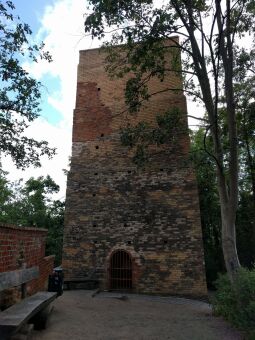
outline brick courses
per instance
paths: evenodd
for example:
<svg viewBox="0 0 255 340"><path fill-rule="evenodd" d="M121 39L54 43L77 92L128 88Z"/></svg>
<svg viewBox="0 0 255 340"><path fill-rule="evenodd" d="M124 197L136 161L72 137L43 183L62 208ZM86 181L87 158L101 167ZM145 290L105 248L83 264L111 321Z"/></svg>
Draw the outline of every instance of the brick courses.
<svg viewBox="0 0 255 340"><path fill-rule="evenodd" d="M12 225L0 224L0 272L12 271L20 268L25 265L27 269L34 266L39 266L39 278L31 281L27 285L27 292L29 296L38 291L47 290L48 276L52 273L54 264L54 256L45 256L45 246L47 234L47 230L43 229L28 227L19 227ZM19 287L1 292L0 307L2 306L6 307L18 301L21 297L21 292Z"/></svg>
<svg viewBox="0 0 255 340"><path fill-rule="evenodd" d="M138 115L129 116L124 112L126 108L123 93L126 79L109 79L104 69L104 55L100 49L80 51L80 59L78 70L76 105L73 121L73 142L71 168L68 177L65 222L63 261L66 277L82 277L99 278L102 288L109 288L109 269L111 254L116 250L125 249L132 257L132 269L133 291L137 292L197 296L203 296L207 294L205 279L203 251L198 198L195 175L188 158L189 140L187 129L186 115L183 120L183 127L176 136L176 142L158 148L154 146L150 147L151 154L149 162L144 169L137 169L132 160L133 150L120 144L119 129L128 123L135 124L140 121L146 121L155 124L156 114L165 112L167 108L178 107L186 114L186 101L182 91L167 92L153 97L146 103ZM181 88L181 79L170 72L165 78L163 83L154 78L150 83L149 88L151 92L165 88Z"/></svg>

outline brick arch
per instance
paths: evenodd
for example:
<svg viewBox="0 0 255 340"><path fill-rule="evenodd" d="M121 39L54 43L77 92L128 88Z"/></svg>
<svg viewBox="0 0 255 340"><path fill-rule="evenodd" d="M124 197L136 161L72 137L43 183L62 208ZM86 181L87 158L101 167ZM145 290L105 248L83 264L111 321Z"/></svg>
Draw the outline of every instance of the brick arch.
<svg viewBox="0 0 255 340"><path fill-rule="evenodd" d="M110 289L115 289L119 290L126 289L132 289L133 287L133 262L132 257L129 252L123 249L113 251L110 258L109 269L109 283Z"/></svg>
<svg viewBox="0 0 255 340"><path fill-rule="evenodd" d="M110 289L110 263L111 257L113 253L119 250L123 250L127 252L130 256L132 260L132 291L138 292L137 290L137 286L141 272L141 265L142 267L141 259L141 255L135 251L132 245L128 245L121 243L119 243L112 247L112 248L108 253L105 259L105 275L106 273L105 280L105 287L106 289Z"/></svg>

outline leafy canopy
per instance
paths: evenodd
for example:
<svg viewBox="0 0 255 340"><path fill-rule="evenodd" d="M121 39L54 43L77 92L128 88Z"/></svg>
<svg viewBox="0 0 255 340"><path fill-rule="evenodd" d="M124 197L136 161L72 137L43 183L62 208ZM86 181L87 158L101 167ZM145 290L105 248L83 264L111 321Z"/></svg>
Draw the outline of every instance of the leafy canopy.
<svg viewBox="0 0 255 340"><path fill-rule="evenodd" d="M199 90L194 82L194 75L200 79L206 66L209 74L214 77L216 82L223 76L223 53L232 53L226 49L228 43L233 47L237 37L242 38L248 33L253 34L255 28L254 23L255 5L253 0L233 1L167 1L159 2L150 0L140 1L89 0L93 12L85 18L85 31L90 32L93 38L103 39L108 33L112 33L112 41L105 46L113 46L124 43L118 51L126 51L125 56L116 50L112 51L110 70L118 75L132 71L137 75L136 80L148 71L154 76L162 77L166 71L165 66L165 49L170 48L175 51L178 46L184 55L182 69L179 64L173 65L176 72L181 71L186 77L184 85L184 89L188 90L196 99L205 99L206 95ZM254 59L250 53L251 47L244 49L235 44L235 61L239 66L238 75L242 77L246 76L247 62L250 66L249 70L254 69ZM164 46L165 39L172 39L177 34L181 39L180 43L175 42L175 46L168 47ZM221 47L225 48L225 52L220 52ZM227 42L227 34L232 41ZM211 90L215 89L212 83Z"/></svg>
<svg viewBox="0 0 255 340"><path fill-rule="evenodd" d="M59 191L59 187L49 175L45 177L41 176L37 178L30 177L24 184L22 180L12 183L7 180L6 173L0 169L0 222L24 226L29 226L48 229L46 244L46 251L47 255L56 254L56 264L61 264L64 220L64 211L65 203L62 201L54 199L53 195Z"/></svg>
<svg viewBox="0 0 255 340"><path fill-rule="evenodd" d="M29 26L21 21L20 17L14 14L15 6L11 1L0 1L0 2L0 131L1 135L0 140L0 152L11 156L17 167L24 168L31 164L35 166L40 166L40 155L46 155L50 157L55 153L55 149L49 148L47 141L38 141L32 138L25 136L24 133L29 124L39 116L40 111L41 87L41 83L29 76L28 72L24 68L22 64L25 59L29 59L34 62L39 62L43 59L51 62L51 57L48 52L43 52L44 44L39 45L31 44L30 39L32 32Z"/></svg>
<svg viewBox="0 0 255 340"><path fill-rule="evenodd" d="M243 139L244 135L247 131L247 126L245 122L239 130L238 119L247 121L248 109L237 110L237 106L244 103L244 96L239 97L238 85L254 83L254 56L255 4L254 0L243 0L239 1L225 0L202 1L198 0L181 1L177 0L166 0L161 2L148 0L125 1L105 0L89 0L93 12L85 19L85 31L91 33L93 37L103 38L109 28L113 38L106 46L109 52L107 69L112 76L122 77L128 73L130 78L126 85L126 101L131 111L139 110L141 103L156 93L149 93L148 84L151 77L157 77L164 82L165 75L169 72L174 72L183 78L183 91L191 95L193 99L203 102L207 115L203 121L205 129L204 140L204 149L214 162L217 181L217 189L220 200L222 231L222 241L225 264L232 283L240 264L236 249L236 238L235 225L238 202L239 150L240 146L239 139ZM182 53L183 58L181 67L178 57L169 62L169 55L178 55L178 51ZM246 108L250 107L255 97L247 96ZM182 85L180 81L179 88L166 88L166 91L182 91ZM243 40L250 36L249 41L244 47ZM174 38L177 34L181 39Z"/></svg>

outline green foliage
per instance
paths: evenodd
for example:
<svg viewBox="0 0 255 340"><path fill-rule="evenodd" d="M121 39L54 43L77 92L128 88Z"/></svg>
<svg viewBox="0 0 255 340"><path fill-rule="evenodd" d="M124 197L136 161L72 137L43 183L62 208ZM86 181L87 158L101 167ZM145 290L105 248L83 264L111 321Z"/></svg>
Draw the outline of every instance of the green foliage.
<svg viewBox="0 0 255 340"><path fill-rule="evenodd" d="M205 152L204 145L204 136L206 131L203 127L195 131L191 131L191 158L195 167L198 186L202 227L205 257L205 263L208 288L214 288L214 283L219 273L225 272L224 262L221 243L221 217L219 197L217 189L217 181L215 175L215 164L209 154ZM241 265L251 269L255 261L254 225L255 215L253 193L251 189L251 178L246 167L246 148L240 148L240 167L246 170L241 172L239 180L240 193L239 195L237 217L236 223L237 241L237 249ZM212 142L209 136L206 140L206 147L209 153L212 151Z"/></svg>
<svg viewBox="0 0 255 340"><path fill-rule="evenodd" d="M207 152L206 157L199 155L197 162L205 161L205 167L209 176L209 184L205 183L207 174L200 166L200 202L204 211L204 230L207 240L208 262L217 253L221 239L219 232L219 226L225 236L222 240L226 269L234 282L235 271L239 266L239 260L236 252L235 223L239 199L238 185L242 183L238 180L239 170L239 148L241 163L241 178L246 185L245 192L251 189L254 203L255 193L254 158L254 132L247 123L251 106L254 101L254 86L247 86L254 83L254 40L244 48L240 47L239 39L255 33L254 0L232 1L183 1L173 0L160 3L150 0L139 1L89 0L92 10L85 21L85 31L91 33L93 37L103 38L108 28L114 32L111 41L106 47L109 53L107 69L111 76L124 77L127 73L130 77L126 84L126 102L130 112L138 111L144 101L163 91L184 91L203 104L208 115L204 121L206 131L202 148ZM132 147L135 143L137 150L135 161L143 163L148 157L149 143L153 141L157 143L168 142L162 130L141 125L125 130L123 139ZM150 93L149 81L152 77L156 77L162 81L164 88L155 93ZM175 84L175 88L164 82L164 77L172 74L179 75L180 82ZM224 223L219 222L219 209L222 214L221 218ZM255 227L253 223L253 239L255 240ZM181 68L180 57L181 52L183 57ZM212 266L218 268L217 260ZM251 179L246 176L247 169ZM162 124L168 124L166 119ZM228 244L227 239L232 239ZM241 227L240 232L244 234Z"/></svg>
<svg viewBox="0 0 255 340"><path fill-rule="evenodd" d="M253 192L254 198L253 200L255 209L255 102L250 103L247 97L242 99L241 103L239 101L240 109L238 116L238 122L240 134L239 146L240 150L240 158L242 166L240 169L240 172L243 178L242 182L240 183L243 190L249 190ZM241 97L241 91L248 91L246 84L243 84L243 88L238 88ZM253 99L255 99L255 92L253 95ZM252 83L248 86L252 87Z"/></svg>
<svg viewBox="0 0 255 340"><path fill-rule="evenodd" d="M237 247L241 264L251 269L254 265L255 261L255 227L254 223L255 219L254 198L250 190L242 190L239 196L239 200L236 225L237 227L236 234L237 232Z"/></svg>
<svg viewBox="0 0 255 340"><path fill-rule="evenodd" d="M29 59L33 62L38 62L43 59L51 62L51 57L48 52L43 51L44 44L38 45L30 43L30 36L32 32L29 26L21 21L19 17L15 15L15 5L10 1L4 1L0 0L0 14L1 18L0 29L0 79L1 83L0 88L0 130L1 134L0 141L0 152L11 156L17 167L24 168L31 164L35 166L40 166L40 156L45 154L50 157L55 153L55 149L49 148L47 141L38 141L23 134L28 125L39 116L40 109L41 89L41 84L37 81L29 76L28 72L24 69L22 65L25 60Z"/></svg>
<svg viewBox="0 0 255 340"><path fill-rule="evenodd" d="M205 257L205 265L208 288L214 288L214 281L216 280L218 273L225 272L224 262L221 243L221 221L220 206L217 188L217 184L215 174L215 165L211 157L204 151L204 138L205 130L201 128L196 131L191 131L191 158L195 167L199 196L201 219ZM207 147L211 152L212 145L211 141L207 139Z"/></svg>
<svg viewBox="0 0 255 340"><path fill-rule="evenodd" d="M6 178L6 172L4 172L0 167L0 214L2 217L4 219L9 209L10 202L12 198L12 191L9 187L8 185L8 181Z"/></svg>
<svg viewBox="0 0 255 340"><path fill-rule="evenodd" d="M127 101L132 111L137 103L139 107L145 92L148 97L147 82L151 76L163 80L166 73L170 70L183 75L184 81L184 87L196 99L201 99L206 101L208 97L199 88L193 76L200 78L200 86L206 82L204 70L208 67L207 73L211 73L220 87L224 86L222 61L221 54L221 48L226 46L227 33L231 35L231 46L234 50L234 62L237 67L234 76L243 81L247 75L248 70L254 69L254 51L250 53L251 48L240 48L235 42L236 37L243 37L247 32L254 33L254 0L241 1L234 5L231 0L230 13L226 12L226 6L215 1L169 1L162 5L152 0L134 1L88 0L91 7L90 13L85 20L85 32L90 32L93 38L105 38L109 27L113 33L111 42L106 43L108 55L107 60L107 69L111 76L123 76L128 73L133 73L132 88L129 83L126 89ZM181 67L179 48L185 56ZM212 27L208 28L208 17L212 18ZM184 38L177 43L174 38L177 35ZM166 44L166 40L174 42L171 46ZM172 59L169 61L169 50L171 50ZM205 54L206 48L210 49L210 54ZM131 93L140 99L135 101ZM228 22L231 28L227 31ZM221 12L217 19L218 11ZM229 17L229 22L224 18ZM215 105L218 99L216 95Z"/></svg>
<svg viewBox="0 0 255 340"><path fill-rule="evenodd" d="M49 209L48 214L49 218L47 239L46 242L46 254L50 255L53 254L55 255L55 265L61 265L62 261L63 234L64 224L64 218L65 202L64 202L57 200L58 201L54 201Z"/></svg>
<svg viewBox="0 0 255 340"><path fill-rule="evenodd" d="M50 210L53 204L52 200L49 196L59 191L59 186L52 180L50 176L46 176L46 179L41 176L36 179L32 177L25 184L21 189L20 192L22 196L22 205L23 203L22 212L22 220L19 222L25 225L31 225L44 228L48 228L48 226L51 222Z"/></svg>
<svg viewBox="0 0 255 340"><path fill-rule="evenodd" d="M144 166L147 161L149 156L148 149L149 146L155 144L158 146L163 144L168 143L173 147L174 143L180 134L186 131L184 124L182 122L183 113L178 108L174 108L167 111L163 114L157 115L156 120L157 125L153 127L149 124L145 122L140 122L135 126L129 126L121 130L121 140L122 144L131 148L135 148L135 154L133 158L134 163L140 166Z"/></svg>
<svg viewBox="0 0 255 340"><path fill-rule="evenodd" d="M59 192L59 186L54 182L50 176L35 178L31 178L23 184L22 179L16 183L9 183L6 178L6 174L2 171L0 178L0 184L1 194L0 198L1 202L0 209L0 221L6 223L15 224L21 226L29 226L48 229L48 232L46 244L46 255L54 254L56 256L55 261L56 265L61 264L62 252L62 244L64 220L64 202L52 198L52 194Z"/></svg>
<svg viewBox="0 0 255 340"><path fill-rule="evenodd" d="M236 274L236 280L232 286L227 275L220 275L216 282L217 290L215 296L212 301L214 311L216 315L220 315L229 321L235 326L246 331L253 332L255 336L255 269L250 270L242 268L240 268Z"/></svg>

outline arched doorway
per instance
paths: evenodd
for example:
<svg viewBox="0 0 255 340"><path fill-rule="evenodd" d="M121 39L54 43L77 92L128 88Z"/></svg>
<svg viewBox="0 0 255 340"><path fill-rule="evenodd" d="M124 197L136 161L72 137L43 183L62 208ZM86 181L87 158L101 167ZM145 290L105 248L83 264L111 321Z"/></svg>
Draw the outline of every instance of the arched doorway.
<svg viewBox="0 0 255 340"><path fill-rule="evenodd" d="M132 287L132 261L131 257L126 251L122 250L118 250L112 254L110 261L110 289L131 289Z"/></svg>

